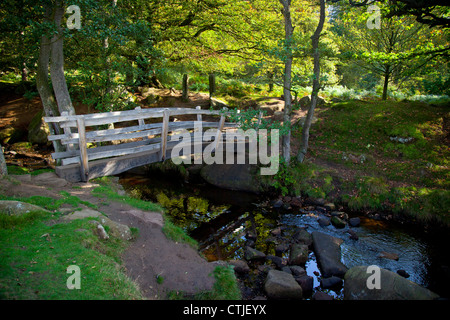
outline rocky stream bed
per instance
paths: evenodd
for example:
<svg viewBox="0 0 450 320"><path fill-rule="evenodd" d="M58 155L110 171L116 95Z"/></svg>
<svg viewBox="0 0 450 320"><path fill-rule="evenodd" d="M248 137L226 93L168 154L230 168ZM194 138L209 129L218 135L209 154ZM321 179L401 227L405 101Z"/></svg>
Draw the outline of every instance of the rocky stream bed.
<svg viewBox="0 0 450 320"><path fill-rule="evenodd" d="M158 201L175 223L181 227L199 243L199 250L208 261L226 261L234 266L244 299L312 299L316 300L339 299L378 299L385 300L408 299L435 299L448 297L447 290L450 281L449 263L442 236L414 226L404 225L381 218L390 218L381 213L369 215L361 213L346 212L340 207L321 199L294 197L281 197L274 199L265 199L255 194L218 188L200 180L188 181L164 176L128 173L121 175L120 182L126 190L147 200ZM381 284L381 289L369 288L371 283L376 284L375 275ZM376 274L369 266L378 268Z"/></svg>

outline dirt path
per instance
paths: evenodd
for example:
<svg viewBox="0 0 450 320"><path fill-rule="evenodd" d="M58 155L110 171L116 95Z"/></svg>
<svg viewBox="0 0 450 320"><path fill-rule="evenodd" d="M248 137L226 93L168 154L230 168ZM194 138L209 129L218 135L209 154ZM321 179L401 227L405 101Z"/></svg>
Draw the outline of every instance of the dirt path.
<svg viewBox="0 0 450 320"><path fill-rule="evenodd" d="M190 294L212 289L214 282L213 272L215 264L208 262L198 254L196 250L185 244L177 243L167 239L162 231L163 219L160 213L142 211L125 204L92 196L91 191L99 185L92 183L71 183L59 178L53 173L46 173L36 176L25 175L19 176L13 176L0 180L0 192L9 196L19 196L26 197L38 195L56 198L62 197L58 193L64 190L75 196L98 206L98 210L106 214L110 219L139 229L139 234L136 240L132 241L123 255L123 261L128 275L138 283L144 296L148 299L165 299L168 292L173 291L181 291ZM158 275L163 283L158 283L157 279Z"/></svg>

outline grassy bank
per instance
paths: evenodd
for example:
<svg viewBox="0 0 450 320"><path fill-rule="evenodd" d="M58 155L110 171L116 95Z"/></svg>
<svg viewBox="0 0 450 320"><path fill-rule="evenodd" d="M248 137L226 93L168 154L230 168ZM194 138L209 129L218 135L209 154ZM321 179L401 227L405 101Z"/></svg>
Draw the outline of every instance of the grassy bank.
<svg viewBox="0 0 450 320"><path fill-rule="evenodd" d="M309 157L305 163L299 164L294 162L289 166L283 166L270 183L283 193L297 195L302 194L318 198L326 198L343 204L354 210L371 210L388 211L423 223L436 222L450 227L450 177L449 164L450 154L448 124L450 107L444 104L435 105L418 102L368 101L352 100L345 102L331 104L317 110L317 122L311 129ZM301 126L294 126L294 138L300 138Z"/></svg>
<svg viewBox="0 0 450 320"><path fill-rule="evenodd" d="M80 199L66 191L55 191L55 198L37 195L29 197L15 197L0 195L0 200L15 200L30 203L42 208L42 211L31 212L18 216L11 216L0 212L0 299L80 300L119 299L144 299L138 285L127 276L122 266L121 255L130 243L118 238L110 237L108 241L100 240L96 234L96 226L90 221L98 218L89 218L61 223L57 221L62 215L60 208L72 207L76 211L83 206L98 210L98 205ZM118 201L142 210L163 212L162 208L157 204L134 198L121 192L115 177L104 177L94 180L100 185L92 190L92 195L101 198L101 203L106 205L108 201ZM217 267L214 272L216 282L212 291L204 292L189 299L240 299L240 294L233 271L225 267ZM196 249L197 243L164 216L165 222L163 229L165 236L174 241L187 243ZM79 266L81 274L81 290L67 288L67 282L71 274L67 273L66 268L72 265ZM139 230L131 227L133 236L138 236ZM169 295L167 299L180 299L178 295ZM14 180L14 175L4 178Z"/></svg>
<svg viewBox="0 0 450 320"><path fill-rule="evenodd" d="M126 242L119 239L109 239L112 241L100 241L94 231L95 226L86 219L65 223L53 224L53 220L61 214L35 211L17 217L0 214L0 299L38 299L42 300L69 299L73 300L90 299L143 299L137 286L124 272L121 266L120 255L126 246ZM71 264L80 267L80 290L76 289L69 290L67 285L70 274L65 271Z"/></svg>

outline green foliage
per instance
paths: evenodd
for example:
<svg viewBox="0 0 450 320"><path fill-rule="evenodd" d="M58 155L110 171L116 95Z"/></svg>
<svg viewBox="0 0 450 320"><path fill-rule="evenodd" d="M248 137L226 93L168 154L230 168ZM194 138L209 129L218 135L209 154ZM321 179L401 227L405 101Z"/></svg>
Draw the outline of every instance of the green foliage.
<svg viewBox="0 0 450 320"><path fill-rule="evenodd" d="M335 189L333 178L328 172L311 163L297 163L294 161L288 165L283 161L281 161L279 169L276 175L273 176L268 183L270 185L280 192L283 196L288 195L297 196L301 194L316 198L325 198Z"/></svg>
<svg viewBox="0 0 450 320"><path fill-rule="evenodd" d="M195 249L199 248L198 247L198 243L192 238L188 236L184 230L173 223L170 218L166 215L164 217L164 225L162 230L166 237L171 240L177 242L186 243Z"/></svg>
<svg viewBox="0 0 450 320"><path fill-rule="evenodd" d="M111 188L111 186L106 185L102 185L97 187L92 190L92 194L97 197L102 198L107 198L115 201L122 202L139 209L147 211L151 211L162 212L162 208L157 204L147 201L142 200L135 198L133 198L127 195L121 195Z"/></svg>
<svg viewBox="0 0 450 320"><path fill-rule="evenodd" d="M0 200L12 200L26 202L43 208L52 211L58 210L63 204L68 204L75 208L79 207L80 204L90 207L97 210L97 206L86 201L84 201L75 196L70 195L67 191L61 191L60 194L62 197L58 199L54 199L49 197L42 196L20 197L13 197L2 195L0 193Z"/></svg>

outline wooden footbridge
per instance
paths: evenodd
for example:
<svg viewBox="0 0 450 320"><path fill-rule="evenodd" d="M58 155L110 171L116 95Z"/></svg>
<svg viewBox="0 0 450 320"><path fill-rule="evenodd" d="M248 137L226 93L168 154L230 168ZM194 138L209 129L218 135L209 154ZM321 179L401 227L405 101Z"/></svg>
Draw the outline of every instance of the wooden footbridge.
<svg viewBox="0 0 450 320"><path fill-rule="evenodd" d="M194 141L195 121L201 121L202 128L217 128L215 139L217 143L225 138L224 128L237 128L237 123L226 122L227 111L203 110L199 107L193 108L160 108L142 109L138 107L134 110L78 115L69 115L65 113L56 117L44 117L44 121L55 128L62 128L56 134L48 136L49 141L60 141L67 149L63 152L55 152L51 155L58 163L55 170L58 176L72 182L85 181L98 177L118 174L133 168L156 162L171 158L171 151L178 142L176 138L181 129L189 130ZM195 153L192 146L190 154L179 154L187 157ZM212 142L195 141L201 143L209 144Z"/></svg>

